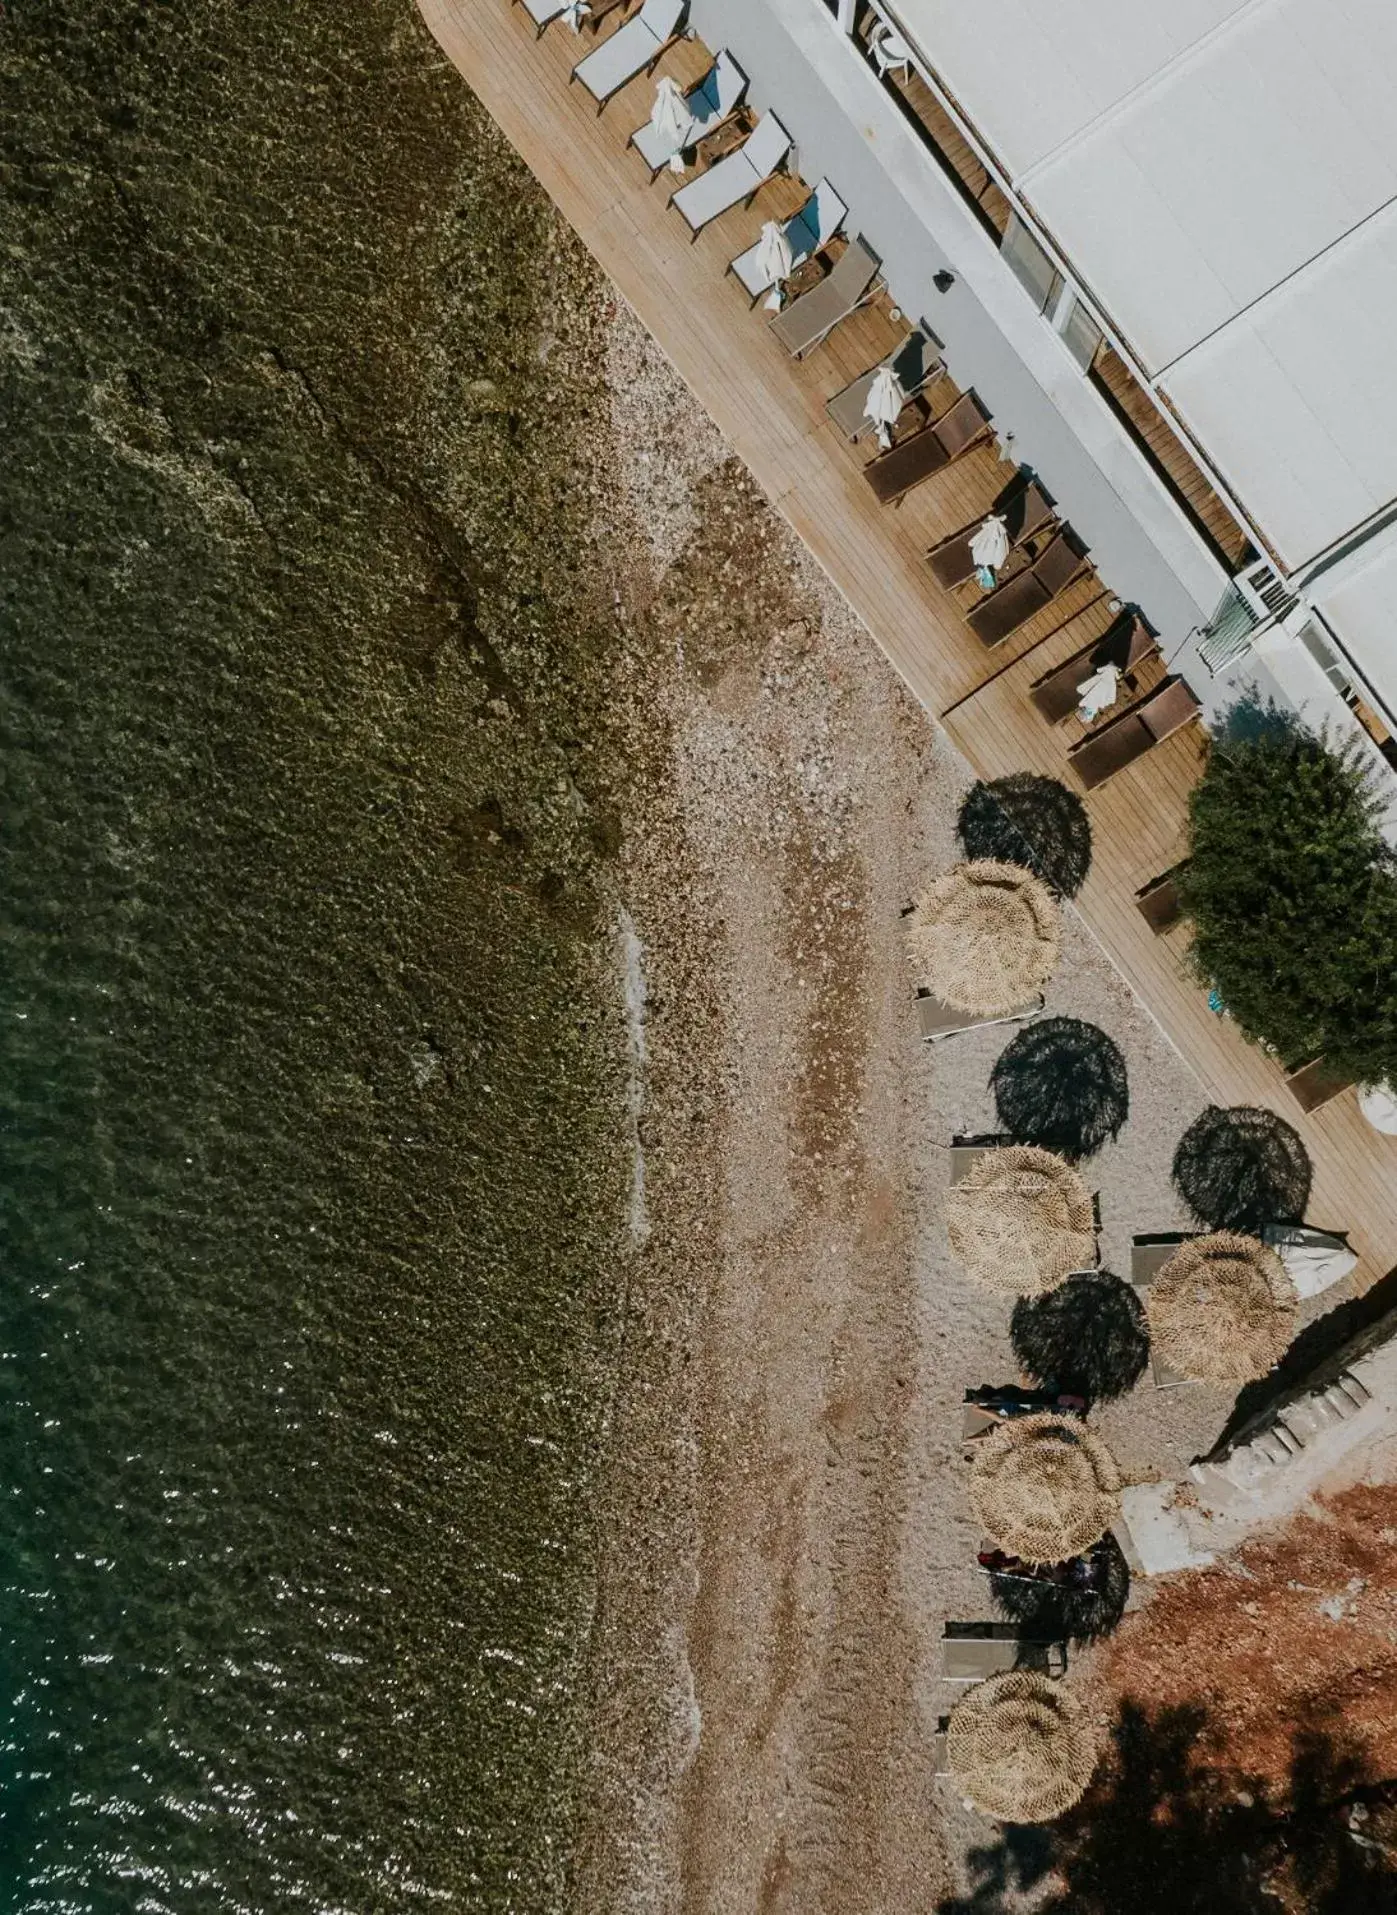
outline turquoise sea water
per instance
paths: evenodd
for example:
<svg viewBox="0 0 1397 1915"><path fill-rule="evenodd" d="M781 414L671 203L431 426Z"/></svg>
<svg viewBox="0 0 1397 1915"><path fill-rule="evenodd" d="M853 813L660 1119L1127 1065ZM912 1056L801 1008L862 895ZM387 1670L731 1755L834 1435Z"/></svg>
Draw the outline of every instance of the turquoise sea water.
<svg viewBox="0 0 1397 1915"><path fill-rule="evenodd" d="M401 0L7 1L0 23L0 917L0 1908L30 1911L547 1909L562 1899L579 1749L577 1670L588 1614L593 1483L616 1323L615 1231L623 1201L612 1013L598 965L603 877L620 803L602 718L613 638L569 549L586 512L580 467L591 411L588 273Z"/></svg>

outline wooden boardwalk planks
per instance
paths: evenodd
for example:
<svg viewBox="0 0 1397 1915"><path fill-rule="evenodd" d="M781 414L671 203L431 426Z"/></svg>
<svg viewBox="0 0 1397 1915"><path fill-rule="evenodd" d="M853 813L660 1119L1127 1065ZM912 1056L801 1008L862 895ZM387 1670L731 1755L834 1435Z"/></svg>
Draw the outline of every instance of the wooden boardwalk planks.
<svg viewBox="0 0 1397 1915"><path fill-rule="evenodd" d="M790 209L790 183L764 188L750 207L727 215L693 244L666 202L672 175L650 184L624 140L649 114L654 81L640 78L598 116L566 78L588 43L555 26L536 44L527 15L504 0L418 0L429 28L789 523L844 593L910 688L984 777L1030 768L1073 782L1066 756L1076 722L1051 730L1027 702L1027 685L1111 620L1113 600L1095 577L1080 582L1005 645L987 653L963 623L958 601L938 588L922 560L927 548L986 509L1009 474L991 449L980 449L911 494L897 512L879 509L859 471L869 452L848 446L824 415L825 400L887 351L902 331L883 307L861 312L798 366L789 361L725 268L770 217ZM1351 1091L1307 1117L1285 1087L1280 1070L1213 1013L1186 969L1183 938L1154 936L1134 904L1137 889L1184 856L1187 795L1198 774L1203 745L1196 728L1177 735L1091 796L1094 864L1079 903L1085 920L1218 1102L1267 1104L1301 1132L1316 1164L1310 1215L1319 1225L1349 1230L1369 1282L1397 1265L1397 1145L1367 1127ZM703 50L680 45L659 68L687 80L704 66ZM939 413L955 394L948 383L931 397Z"/></svg>

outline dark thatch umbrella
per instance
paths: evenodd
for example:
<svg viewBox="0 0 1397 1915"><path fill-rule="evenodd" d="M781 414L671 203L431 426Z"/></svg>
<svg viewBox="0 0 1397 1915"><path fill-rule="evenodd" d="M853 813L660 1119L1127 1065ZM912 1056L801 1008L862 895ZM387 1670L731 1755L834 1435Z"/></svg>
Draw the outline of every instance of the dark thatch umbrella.
<svg viewBox="0 0 1397 1915"><path fill-rule="evenodd" d="M1088 1552L1093 1574L1088 1587L1040 1581L998 1572L990 1574L991 1595L1000 1612L1018 1624L1024 1638L1047 1643L1087 1643L1109 1636L1120 1622L1130 1590L1130 1571L1124 1555L1113 1534L1108 1533Z"/></svg>
<svg viewBox="0 0 1397 1915"><path fill-rule="evenodd" d="M1183 1136L1174 1157L1173 1178L1181 1196L1202 1223L1212 1229L1258 1233L1269 1223L1302 1221L1311 1188L1312 1165L1304 1144L1294 1129L1271 1111L1263 1108L1208 1106Z"/></svg>
<svg viewBox="0 0 1397 1915"><path fill-rule="evenodd" d="M1097 1402L1123 1395L1135 1385L1148 1363L1150 1340L1144 1311L1134 1290L1107 1269L1077 1273L1045 1295L1018 1299L1011 1318L1011 1338L1016 1357L1023 1370L1036 1381Z"/></svg>
<svg viewBox="0 0 1397 1915"><path fill-rule="evenodd" d="M1025 772L973 785L962 804L957 827L967 857L1018 863L1035 872L1058 896L1071 898L1079 891L1090 867L1092 847L1091 827L1085 807L1079 796L1057 780Z"/></svg>
<svg viewBox="0 0 1397 1915"><path fill-rule="evenodd" d="M1015 1142L1042 1146L1076 1161L1091 1155L1119 1134L1128 1117L1129 1101L1126 1062L1118 1046L1103 1030L1076 1018L1052 1017L1028 1026L1008 1044L995 1064L990 1082L1002 1128Z"/></svg>

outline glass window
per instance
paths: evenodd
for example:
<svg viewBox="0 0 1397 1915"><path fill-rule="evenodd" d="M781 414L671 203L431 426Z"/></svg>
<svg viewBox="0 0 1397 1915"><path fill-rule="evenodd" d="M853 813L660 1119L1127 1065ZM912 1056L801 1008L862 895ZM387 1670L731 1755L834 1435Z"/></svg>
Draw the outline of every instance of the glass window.
<svg viewBox="0 0 1397 1915"><path fill-rule="evenodd" d="M1047 254L1016 214L1011 214L1002 242L1002 253L1040 312L1046 311L1056 303L1064 282Z"/></svg>
<svg viewBox="0 0 1397 1915"><path fill-rule="evenodd" d="M1076 363L1085 372L1090 369L1102 342L1103 334L1081 301L1073 297L1070 302L1065 317L1060 317L1058 327L1063 340Z"/></svg>

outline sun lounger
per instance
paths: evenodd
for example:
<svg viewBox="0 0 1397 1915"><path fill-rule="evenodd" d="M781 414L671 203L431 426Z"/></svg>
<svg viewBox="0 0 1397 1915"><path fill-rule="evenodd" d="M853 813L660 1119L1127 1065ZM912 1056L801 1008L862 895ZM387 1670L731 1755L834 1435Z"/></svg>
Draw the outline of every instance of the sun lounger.
<svg viewBox="0 0 1397 1915"><path fill-rule="evenodd" d="M827 276L771 321L771 330L791 355L797 358L823 341L841 321L867 300L879 279L880 262L859 237L850 242Z"/></svg>
<svg viewBox="0 0 1397 1915"><path fill-rule="evenodd" d="M740 107L748 85L747 78L729 52L721 50L704 78L685 96L685 106L692 119L685 149L693 147L726 124ZM630 136L629 144L636 149L650 169L652 181L669 162L673 154L652 122L648 120Z"/></svg>
<svg viewBox="0 0 1397 1915"><path fill-rule="evenodd" d="M1072 747L1067 758L1086 789L1094 789L1197 717L1202 707L1184 680L1172 676L1139 703Z"/></svg>
<svg viewBox="0 0 1397 1915"><path fill-rule="evenodd" d="M881 504L894 503L922 481L950 465L987 434L990 422L974 392L962 395L941 419L881 454L864 468L864 475Z"/></svg>
<svg viewBox="0 0 1397 1915"><path fill-rule="evenodd" d="M638 75L650 71L677 35L685 10L686 0L644 0L641 10L573 68L570 79L579 81L598 103L599 113L613 96Z"/></svg>
<svg viewBox="0 0 1397 1915"><path fill-rule="evenodd" d="M933 994L922 992L916 998L921 1037L927 1041L934 1041L957 1033L992 1025L1025 1021L1037 1016L1043 1008L1044 1001L1041 995L1006 1015L986 1018L962 1011L945 1003Z"/></svg>
<svg viewBox="0 0 1397 1915"><path fill-rule="evenodd" d="M766 112L746 141L696 179L677 189L668 203L681 214L694 237L717 216L750 200L762 184L782 166L790 150L792 140L774 114Z"/></svg>
<svg viewBox="0 0 1397 1915"><path fill-rule="evenodd" d="M1069 528L1062 529L1037 560L990 593L967 613L967 623L988 648L1000 643L1034 615L1047 607L1087 565L1086 553Z"/></svg>
<svg viewBox="0 0 1397 1915"><path fill-rule="evenodd" d="M1136 893L1137 908L1155 935L1162 935L1181 920L1182 911L1177 879L1184 867L1181 863L1151 881Z"/></svg>
<svg viewBox="0 0 1397 1915"><path fill-rule="evenodd" d="M1133 1240L1131 1252L1131 1284L1142 1299L1164 1267L1183 1243L1200 1233L1163 1233L1138 1236ZM1151 1371L1156 1388L1163 1389L1179 1387L1193 1381L1158 1360L1151 1354Z"/></svg>
<svg viewBox="0 0 1397 1915"><path fill-rule="evenodd" d="M536 27L536 36L541 37L546 27L569 11L570 0L522 0L526 11Z"/></svg>
<svg viewBox="0 0 1397 1915"><path fill-rule="evenodd" d="M797 211L782 227L791 249L793 270L825 249L841 229L848 209L826 180L821 179ZM760 239L729 264L728 270L736 276L753 303L775 284L762 269L762 246ZM789 310L793 311L814 293L798 298Z"/></svg>
<svg viewBox="0 0 1397 1915"><path fill-rule="evenodd" d="M939 349L924 329L916 328L879 365L869 369L827 402L826 410L830 418L849 441L855 442L865 433L874 429L874 423L864 412L868 396L877 373L885 367L893 371L903 391L909 399L945 370Z"/></svg>
<svg viewBox="0 0 1397 1915"><path fill-rule="evenodd" d="M1035 482L1020 480L989 509L1004 517L1011 549L1044 528L1054 517L1053 507ZM970 547L983 522L982 518L944 540L927 554L927 561L938 583L949 589L970 579L976 570Z"/></svg>
<svg viewBox="0 0 1397 1915"><path fill-rule="evenodd" d="M949 1147L949 1178L952 1185L960 1181L974 1164L989 1152L1002 1147L1007 1140L995 1133L976 1137L954 1137Z"/></svg>
<svg viewBox="0 0 1397 1915"><path fill-rule="evenodd" d="M1064 1416L1086 1416L1088 1406L1087 1399L1051 1390L1011 1386L1000 1390L984 1389L966 1392L962 1408L962 1443L968 1458L973 1457L975 1445L1008 1422L1020 1417L1041 1413L1051 1413Z"/></svg>
<svg viewBox="0 0 1397 1915"><path fill-rule="evenodd" d="M942 1679L951 1682L975 1683L1018 1668L1032 1668L1058 1677L1066 1671L1066 1655L1063 1645L1020 1634L1019 1624L998 1621L950 1622L944 1624L942 1643Z"/></svg>
<svg viewBox="0 0 1397 1915"><path fill-rule="evenodd" d="M1079 702L1078 686L1105 665L1113 665L1123 674L1132 671L1159 652L1158 641L1138 614L1128 613L1119 618L1102 637L1091 641L1058 667L1036 680L1030 688L1030 699L1045 719L1054 724L1068 718Z"/></svg>
<svg viewBox="0 0 1397 1915"><path fill-rule="evenodd" d="M1286 1085L1298 1101L1302 1110L1308 1113L1320 1108L1354 1084L1353 1075L1330 1066L1322 1056L1287 1074Z"/></svg>

